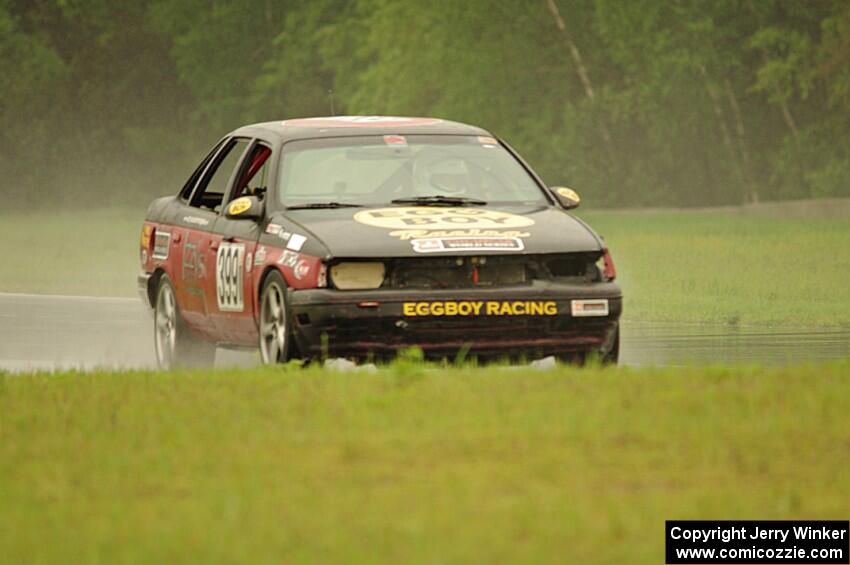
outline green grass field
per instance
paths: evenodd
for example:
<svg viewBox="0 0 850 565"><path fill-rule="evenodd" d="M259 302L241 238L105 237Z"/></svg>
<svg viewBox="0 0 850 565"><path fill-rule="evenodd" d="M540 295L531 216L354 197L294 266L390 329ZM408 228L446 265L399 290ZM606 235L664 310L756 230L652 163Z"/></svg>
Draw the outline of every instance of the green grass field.
<svg viewBox="0 0 850 565"><path fill-rule="evenodd" d="M459 563L482 562L662 563L664 519L847 519L850 497L850 365L846 363L796 368L580 369L565 367L550 371L481 369L433 369L401 364L374 374L278 369L176 373L77 374L0 376L0 561L7 563Z"/></svg>
<svg viewBox="0 0 850 565"><path fill-rule="evenodd" d="M612 251L625 295L624 317L630 320L814 326L850 326L850 252L850 220L813 220L747 217L708 212L648 213L598 213L583 215L606 240Z"/></svg>
<svg viewBox="0 0 850 565"><path fill-rule="evenodd" d="M20 214L0 216L0 236L5 260L0 270L0 292L60 294L103 296L136 296L136 279L139 269L139 249L140 233L145 210L102 209L89 211L52 211L42 214Z"/></svg>
<svg viewBox="0 0 850 565"><path fill-rule="evenodd" d="M617 265L625 295L624 319L640 321L670 321L809 326L850 326L850 244L850 220L798 220L743 217L693 211L673 213L630 213L586 212L581 214L607 239ZM60 214L1 217L0 237L5 243L5 264L0 269L0 292L18 292L134 296L138 261L138 240L143 211L99 210L81 213L65 212Z"/></svg>

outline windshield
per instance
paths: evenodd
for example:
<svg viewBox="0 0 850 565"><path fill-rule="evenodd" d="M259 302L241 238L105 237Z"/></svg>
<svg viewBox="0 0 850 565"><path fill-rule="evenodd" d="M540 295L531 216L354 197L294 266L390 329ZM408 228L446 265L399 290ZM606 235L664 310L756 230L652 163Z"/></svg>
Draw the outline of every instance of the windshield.
<svg viewBox="0 0 850 565"><path fill-rule="evenodd" d="M446 199L473 199L482 203L547 203L546 199L535 181L517 160L491 137L446 135L388 135L316 139L289 142L284 147L277 193L281 203L286 206L327 203L367 205L378 205L401 199L431 197Z"/></svg>

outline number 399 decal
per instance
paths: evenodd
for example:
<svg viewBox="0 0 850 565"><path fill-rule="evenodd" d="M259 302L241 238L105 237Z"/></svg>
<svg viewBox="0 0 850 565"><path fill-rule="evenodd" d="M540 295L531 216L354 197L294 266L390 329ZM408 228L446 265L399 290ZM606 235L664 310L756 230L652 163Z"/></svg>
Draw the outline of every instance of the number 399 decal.
<svg viewBox="0 0 850 565"><path fill-rule="evenodd" d="M243 285L243 263L245 252L245 244L222 243L218 249L216 263L216 283L218 307L222 311L232 311L241 312L244 308Z"/></svg>

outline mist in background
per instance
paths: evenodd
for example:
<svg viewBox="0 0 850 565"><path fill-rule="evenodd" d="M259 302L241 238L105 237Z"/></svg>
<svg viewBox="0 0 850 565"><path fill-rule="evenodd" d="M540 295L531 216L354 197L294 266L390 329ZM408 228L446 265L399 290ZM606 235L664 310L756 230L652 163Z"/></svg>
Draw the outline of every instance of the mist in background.
<svg viewBox="0 0 850 565"><path fill-rule="evenodd" d="M247 123L303 116L337 114L427 115L468 122L488 128L518 149L549 183L573 185L592 206L701 206L799 198L850 196L850 3L845 0L786 1L530 0L458 1L328 0L296 1L141 0L127 3L104 0L0 0L0 174L4 207L124 205L143 206L154 196L175 193L207 150L227 131Z"/></svg>

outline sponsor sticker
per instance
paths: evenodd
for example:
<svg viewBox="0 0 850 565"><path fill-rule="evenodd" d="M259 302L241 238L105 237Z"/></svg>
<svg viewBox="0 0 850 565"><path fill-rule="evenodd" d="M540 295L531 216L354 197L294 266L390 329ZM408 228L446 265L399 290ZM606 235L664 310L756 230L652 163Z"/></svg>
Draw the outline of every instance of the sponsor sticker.
<svg viewBox="0 0 850 565"><path fill-rule="evenodd" d="M407 147L407 142L405 137L400 135L384 135L383 138L385 144L391 146Z"/></svg>
<svg viewBox="0 0 850 565"><path fill-rule="evenodd" d="M186 223L201 226L205 226L209 225L209 220L201 217L191 216L185 216L182 218L184 223Z"/></svg>
<svg viewBox="0 0 850 565"><path fill-rule="evenodd" d="M278 235L283 227L278 224L274 223L270 223L266 226L265 231L265 233L274 235Z"/></svg>
<svg viewBox="0 0 850 565"><path fill-rule="evenodd" d="M407 317L478 316L553 316L558 314L557 302L553 301L432 301L426 302L403 302L402 307L403 315Z"/></svg>
<svg viewBox="0 0 850 565"><path fill-rule="evenodd" d="M292 252L294 251L285 250L281 255L278 260L278 264L291 268L295 267L298 261L299 257L298 253Z"/></svg>
<svg viewBox="0 0 850 565"><path fill-rule="evenodd" d="M609 314L609 304L607 299L588 299L584 300L571 300L571 313L573 317L583 317L606 316Z"/></svg>
<svg viewBox="0 0 850 565"><path fill-rule="evenodd" d="M517 237L454 237L452 238L436 238L412 239L411 242L414 252L421 253L464 251L522 251L524 247L523 241Z"/></svg>
<svg viewBox="0 0 850 565"><path fill-rule="evenodd" d="M557 189L557 193L561 196L575 202L580 202L580 198L578 194L573 190L569 188L564 187Z"/></svg>
<svg viewBox="0 0 850 565"><path fill-rule="evenodd" d="M310 273L310 265L304 259L300 259L297 263L293 269L293 275L296 279L301 280Z"/></svg>
<svg viewBox="0 0 850 565"><path fill-rule="evenodd" d="M245 212L251 208L252 202L250 198L246 197L241 197L232 201L228 206L227 213L231 215L239 215Z"/></svg>
<svg viewBox="0 0 850 565"><path fill-rule="evenodd" d="M397 230L389 233L392 236L397 237L402 240L436 238L484 238L488 237L507 238L521 238L531 236L528 232L513 230L489 230L471 229L469 230Z"/></svg>
<svg viewBox="0 0 850 565"><path fill-rule="evenodd" d="M246 273L251 271L251 270L253 266L252 256L251 252L248 252L246 257L245 264L245 269Z"/></svg>
<svg viewBox="0 0 850 565"><path fill-rule="evenodd" d="M352 217L356 222L375 227L397 230L414 229L422 229L431 230L515 228L526 227L534 224L534 220L525 216L490 209L452 207L444 208L421 207L401 207L383 208L359 211Z"/></svg>
<svg viewBox="0 0 850 565"><path fill-rule="evenodd" d="M169 255L170 242L171 238L171 233L169 232L157 230L154 237L154 246L152 256L155 259L162 260L166 260Z"/></svg>
<svg viewBox="0 0 850 565"><path fill-rule="evenodd" d="M289 238L288 237L287 249L290 249L294 251L300 251L307 238L300 234L291 234Z"/></svg>
<svg viewBox="0 0 850 565"><path fill-rule="evenodd" d="M185 282L194 283L199 279L205 277L205 268L202 253L199 252L197 244L188 242L188 237L183 246L182 261L182 276Z"/></svg>
<svg viewBox="0 0 850 565"><path fill-rule="evenodd" d="M278 235L282 240L287 241L292 235L290 232L284 231L281 229L278 233Z"/></svg>
<svg viewBox="0 0 850 565"><path fill-rule="evenodd" d="M299 127L349 127L364 126L383 127L429 125L439 123L443 120L432 118L419 118L384 116L336 116L334 117L306 118L289 120L283 122L284 125Z"/></svg>
<svg viewBox="0 0 850 565"><path fill-rule="evenodd" d="M256 265L260 265L264 263L266 259L267 255L267 248L261 244L257 249L255 254L254 263Z"/></svg>

